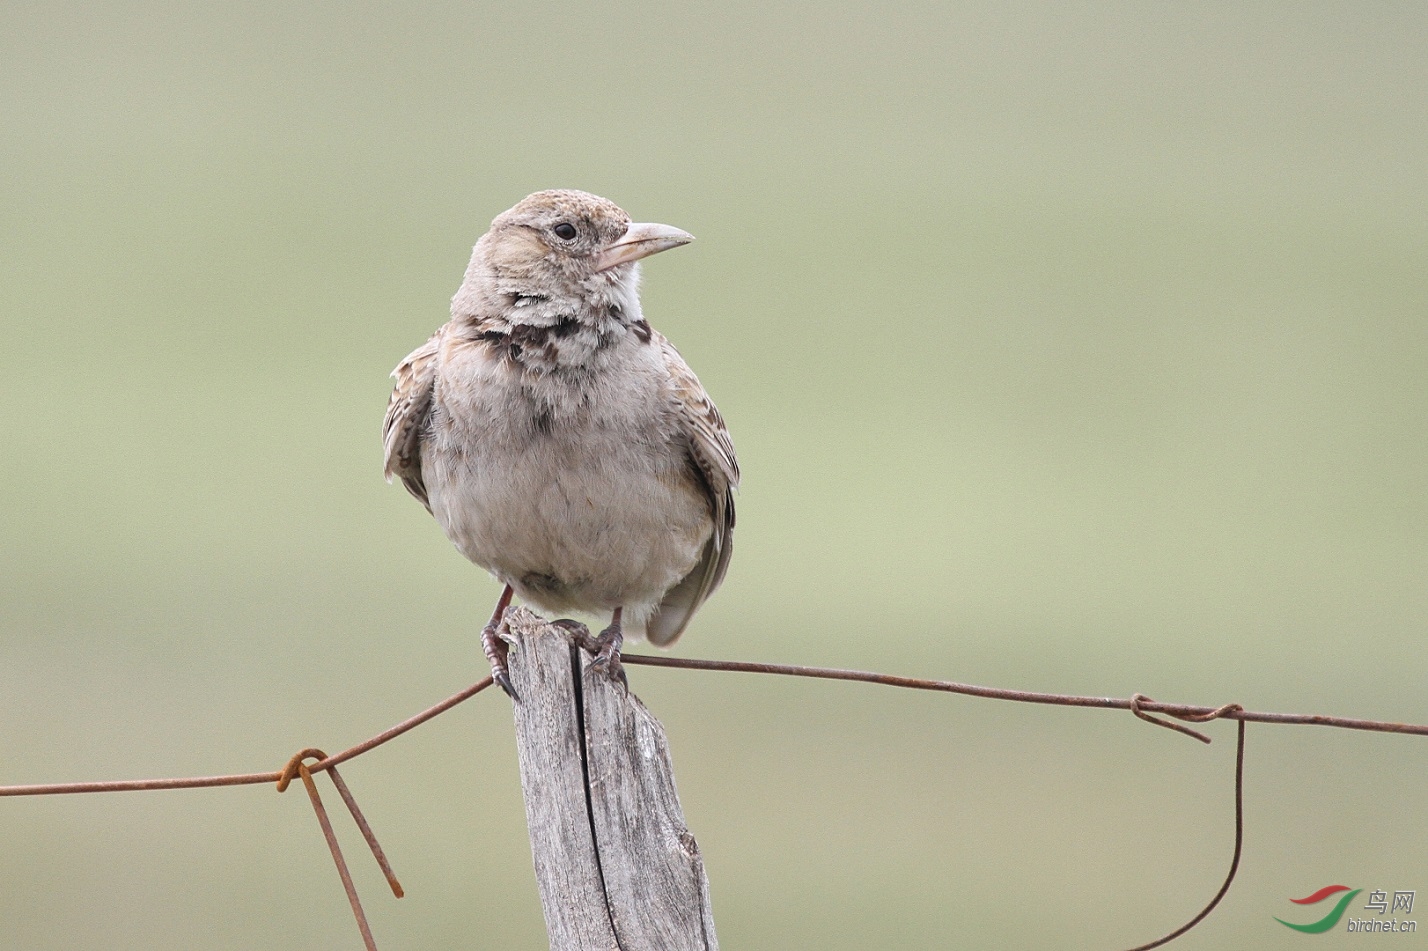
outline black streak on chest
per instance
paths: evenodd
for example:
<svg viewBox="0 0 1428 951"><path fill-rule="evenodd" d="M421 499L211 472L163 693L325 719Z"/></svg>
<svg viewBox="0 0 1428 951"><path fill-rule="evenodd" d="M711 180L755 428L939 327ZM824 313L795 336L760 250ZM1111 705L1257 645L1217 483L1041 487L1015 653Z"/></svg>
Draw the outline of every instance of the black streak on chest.
<svg viewBox="0 0 1428 951"><path fill-rule="evenodd" d="M479 333L479 339L486 343L500 356L515 361L541 360L552 365L558 356L554 340L574 332L578 327L575 321L569 319L570 329L565 329L566 319L559 324L548 326L516 324L508 331L490 330Z"/></svg>
<svg viewBox="0 0 1428 951"><path fill-rule="evenodd" d="M507 330L486 330L477 335L478 339L486 343L500 356L529 365L533 362L552 366L557 363L559 354L558 341L570 338L585 329L579 320L569 315L564 315L551 325L514 324ZM594 340L594 349L602 350L611 345L619 338L620 333L597 333ZM647 323L641 320L630 328L642 342L648 342L651 332Z"/></svg>

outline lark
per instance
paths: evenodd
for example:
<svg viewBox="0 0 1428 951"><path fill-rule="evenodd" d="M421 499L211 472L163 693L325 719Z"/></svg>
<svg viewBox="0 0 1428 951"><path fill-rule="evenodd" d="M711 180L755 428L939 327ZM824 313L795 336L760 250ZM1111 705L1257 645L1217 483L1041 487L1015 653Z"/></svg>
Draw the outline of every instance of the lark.
<svg viewBox="0 0 1428 951"><path fill-rule="evenodd" d="M695 375L671 343L644 320L638 293L641 259L691 242L693 236L668 225L636 222L609 200L573 189L535 192L497 217L476 244L448 322L398 365L383 428L386 478L396 477L426 507L457 550L505 585L481 640L495 679L514 700L500 629L513 596L546 613L576 612L611 618L597 639L573 620L558 622L581 634L597 666L624 683L619 653L626 633L663 647L673 643L725 576L732 552L739 467L724 420Z"/></svg>

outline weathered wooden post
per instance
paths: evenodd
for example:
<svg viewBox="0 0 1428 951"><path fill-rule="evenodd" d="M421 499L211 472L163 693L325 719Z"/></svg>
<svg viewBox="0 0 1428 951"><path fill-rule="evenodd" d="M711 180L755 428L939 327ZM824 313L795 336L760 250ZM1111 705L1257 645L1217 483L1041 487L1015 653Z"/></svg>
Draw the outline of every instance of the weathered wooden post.
<svg viewBox="0 0 1428 951"><path fill-rule="evenodd" d="M552 951L718 951L702 858L678 803L664 729L639 700L600 674L584 675L588 657L571 645L566 633L521 607L508 613L511 679L521 701L514 706L519 761L534 864Z"/></svg>

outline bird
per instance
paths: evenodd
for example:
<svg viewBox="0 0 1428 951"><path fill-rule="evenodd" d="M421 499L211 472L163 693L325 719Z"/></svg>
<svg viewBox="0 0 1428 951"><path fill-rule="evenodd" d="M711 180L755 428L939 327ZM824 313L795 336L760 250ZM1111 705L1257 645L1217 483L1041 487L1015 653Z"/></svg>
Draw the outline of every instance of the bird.
<svg viewBox="0 0 1428 951"><path fill-rule="evenodd" d="M536 191L496 217L476 244L447 322L399 364L383 427L385 477L400 482L424 505L457 550L504 586L480 639L495 681L516 702L501 625L514 596L546 614L574 612L611 618L595 639L579 621L558 619L594 657L592 664L629 689L619 656L626 633L663 647L673 643L724 578L732 555L739 467L725 420L675 346L645 320L639 299L640 263L645 257L690 243L694 236L666 224L636 223L615 203L582 190Z"/></svg>

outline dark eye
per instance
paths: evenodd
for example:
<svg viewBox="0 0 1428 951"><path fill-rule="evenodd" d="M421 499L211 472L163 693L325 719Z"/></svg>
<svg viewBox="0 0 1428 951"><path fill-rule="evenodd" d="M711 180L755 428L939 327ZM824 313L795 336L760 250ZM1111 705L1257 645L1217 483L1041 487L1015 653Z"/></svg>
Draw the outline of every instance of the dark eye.
<svg viewBox="0 0 1428 951"><path fill-rule="evenodd" d="M556 225L553 230L555 235L561 239L567 241L575 239L577 235L577 229L571 224L566 221Z"/></svg>

